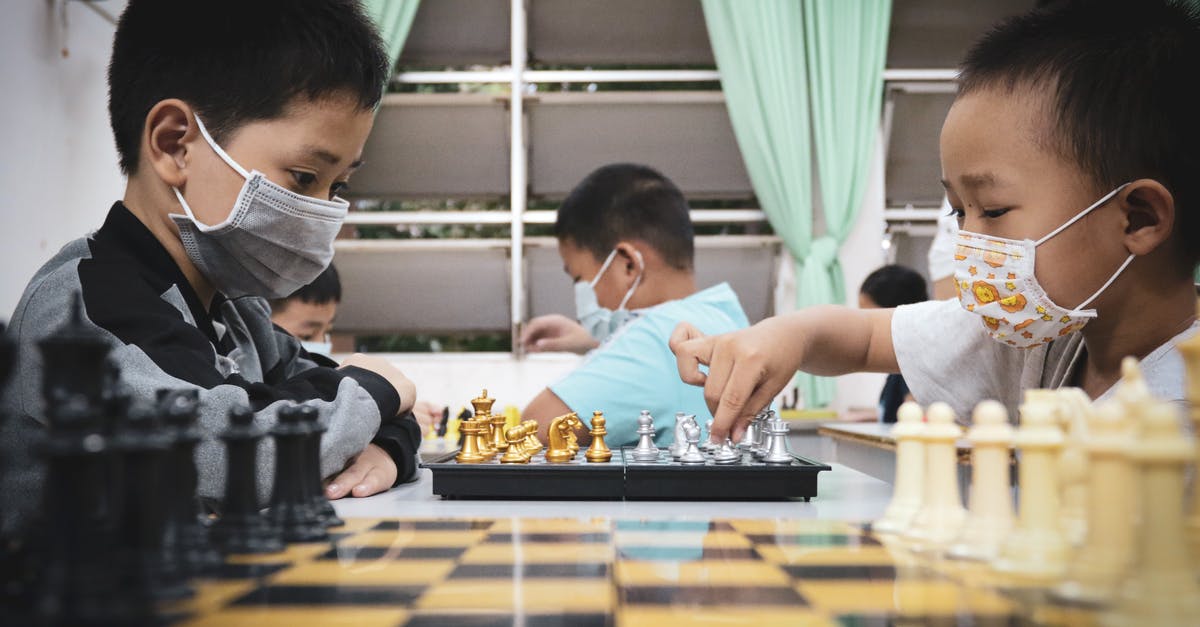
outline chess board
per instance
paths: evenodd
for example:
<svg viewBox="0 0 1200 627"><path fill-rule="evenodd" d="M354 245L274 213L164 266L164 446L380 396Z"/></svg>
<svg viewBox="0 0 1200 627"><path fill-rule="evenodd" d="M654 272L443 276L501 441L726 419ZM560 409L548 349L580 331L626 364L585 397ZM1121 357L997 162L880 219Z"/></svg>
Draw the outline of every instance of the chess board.
<svg viewBox="0 0 1200 627"><path fill-rule="evenodd" d="M677 624L832 625L944 624L1091 624L1097 615L1088 609L1054 605L1030 589L993 587L986 579L984 566L971 563L923 562L899 547L881 542L857 524L822 520L768 520L654 521L610 519L349 519L331 542L293 545L281 554L230 558L214 577L195 581L197 597L171 607L172 624L199 627L240 625L341 625L407 627L440 625L629 626Z"/></svg>
<svg viewBox="0 0 1200 627"><path fill-rule="evenodd" d="M831 470L828 465L795 456L791 464L766 464L745 453L741 463L730 465L717 465L710 459L703 464L689 465L673 460L666 449L661 449L657 462L639 462L633 459L633 447L625 447L615 452L609 462L593 463L585 461L582 450L571 462L558 464L545 462L544 453L538 453L528 464L500 464L497 457L481 464L461 464L454 461L453 452L422 464L432 471L432 492L448 498L529 499L605 499L614 500L663 499L712 500L773 500L791 498L809 499L817 495L818 472Z"/></svg>

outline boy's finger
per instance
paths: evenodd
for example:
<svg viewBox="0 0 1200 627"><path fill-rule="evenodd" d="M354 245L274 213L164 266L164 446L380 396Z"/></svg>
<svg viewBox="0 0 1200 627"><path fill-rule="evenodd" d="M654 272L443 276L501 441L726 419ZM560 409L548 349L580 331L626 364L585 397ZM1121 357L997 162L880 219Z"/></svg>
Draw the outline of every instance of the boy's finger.
<svg viewBox="0 0 1200 627"><path fill-rule="evenodd" d="M352 493L354 497L364 497L373 495L383 491L386 487L382 473L378 468L372 467L360 481L353 488Z"/></svg>
<svg viewBox="0 0 1200 627"><path fill-rule="evenodd" d="M366 464L357 460L347 468L336 476L326 487L326 494L327 498L334 499L342 498L348 494L352 488L362 481L367 472L368 468Z"/></svg>
<svg viewBox="0 0 1200 627"><path fill-rule="evenodd" d="M714 423L713 430L722 438L729 434L737 426L741 426L743 431L745 421L741 420L746 414L752 418L758 409L751 404L763 395L757 393L765 377L765 373L756 360L741 359L734 364L720 393L718 405L714 412Z"/></svg>
<svg viewBox="0 0 1200 627"><path fill-rule="evenodd" d="M693 325L687 322L680 322L673 331L669 339L669 346L673 352L677 345L695 339L704 337L704 334Z"/></svg>

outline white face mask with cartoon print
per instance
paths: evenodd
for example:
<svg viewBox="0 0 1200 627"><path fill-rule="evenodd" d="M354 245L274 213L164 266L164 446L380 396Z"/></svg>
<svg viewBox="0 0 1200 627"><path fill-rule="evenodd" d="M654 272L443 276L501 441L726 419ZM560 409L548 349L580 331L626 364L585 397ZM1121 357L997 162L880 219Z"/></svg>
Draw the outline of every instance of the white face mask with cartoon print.
<svg viewBox="0 0 1200 627"><path fill-rule="evenodd" d="M1061 307L1052 301L1035 277L1035 256L1036 248L1107 202L1128 185L1126 182L1039 240L1011 240L960 230L954 256L956 288L960 303L964 309L980 317L987 332L993 339L1017 348L1034 348L1079 330L1097 315L1095 309L1084 309L1111 285L1136 257L1131 253L1112 276L1094 293L1073 309Z"/></svg>

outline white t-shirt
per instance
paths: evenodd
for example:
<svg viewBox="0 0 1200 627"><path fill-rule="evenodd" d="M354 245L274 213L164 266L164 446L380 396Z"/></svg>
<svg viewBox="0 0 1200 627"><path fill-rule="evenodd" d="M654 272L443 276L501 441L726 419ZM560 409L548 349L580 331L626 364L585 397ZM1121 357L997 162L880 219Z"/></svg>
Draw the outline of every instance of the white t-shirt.
<svg viewBox="0 0 1200 627"><path fill-rule="evenodd" d="M973 407L982 400L993 399L1005 405L1013 422L1017 420L1017 410L1026 389L1057 388L1068 385L1083 353L1083 336L1078 332L1034 349L1015 349L989 338L977 315L963 310L956 298L901 306L894 311L892 323L893 345L901 371L916 401L924 406L939 401L946 402L954 409L962 423L969 423ZM1141 367L1151 394L1160 399L1185 405L1185 369L1182 357L1174 348L1180 342L1192 336L1200 327L1199 321L1141 359ZM1111 387L1097 401L1107 399L1115 390Z"/></svg>

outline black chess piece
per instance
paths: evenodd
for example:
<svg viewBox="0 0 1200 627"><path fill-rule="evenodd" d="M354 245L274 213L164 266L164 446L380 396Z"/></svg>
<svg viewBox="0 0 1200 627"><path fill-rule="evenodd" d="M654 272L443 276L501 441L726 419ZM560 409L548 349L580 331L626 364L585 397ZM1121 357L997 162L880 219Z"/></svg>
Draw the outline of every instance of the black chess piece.
<svg viewBox="0 0 1200 627"><path fill-rule="evenodd" d="M254 415L247 407L237 406L229 411L230 425L219 437L225 442L227 463L224 496L221 508L221 515L211 528L210 536L215 545L223 552L233 554L250 554L273 553L283 550L284 546L279 530L273 526L259 508L257 482L257 449L265 431L254 425Z"/></svg>
<svg viewBox="0 0 1200 627"><path fill-rule="evenodd" d="M196 425L200 409L199 391L195 389L159 390L157 394L160 415L168 431L171 443L166 462L166 474L170 486L167 499L169 523L164 544L166 551L178 557L187 573L195 575L214 570L220 566L221 558L210 542L208 526L202 522L197 492L198 478L195 460L195 449L203 437Z"/></svg>
<svg viewBox="0 0 1200 627"><path fill-rule="evenodd" d="M77 294L71 305L71 312L67 322L52 334L38 342L42 358L43 394L47 407L55 405L57 399L62 399L76 393L83 395L89 404L98 405L103 399L104 388L111 375L107 359L110 348L109 340L95 329L84 323L82 296Z"/></svg>
<svg viewBox="0 0 1200 627"><path fill-rule="evenodd" d="M50 423L47 436L37 447L46 467L41 517L36 536L31 540L41 568L34 591L36 611L42 621L58 624L116 624L141 622L154 614L149 596L113 575L114 565L121 563L123 554L114 543L112 513L103 494L112 487L106 472L110 442L100 431L100 417L84 393L65 395L55 394L56 403L46 408Z"/></svg>
<svg viewBox="0 0 1200 627"><path fill-rule="evenodd" d="M334 508L324 493L323 478L320 466L320 446L322 435L327 429L320 421L319 413L315 407L304 405L299 407L302 424L306 426L308 433L305 439L305 451L306 459L304 464L311 481L308 485L308 491L312 506L318 514L326 527L335 527L344 525L344 521L338 517Z"/></svg>
<svg viewBox="0 0 1200 627"><path fill-rule="evenodd" d="M172 600L190 597L194 591L189 587L183 562L174 551L168 551L165 542L168 527L172 527L170 482L167 464L172 437L159 423L153 406L134 403L112 443L121 456L124 491L121 499L122 509L118 531L118 542L125 554L122 562L125 585L156 600Z"/></svg>
<svg viewBox="0 0 1200 627"><path fill-rule="evenodd" d="M303 420L301 407L294 405L280 407L277 413L277 421L272 433L275 443L275 474L269 514L272 523L281 530L284 540L288 542L314 542L328 540L328 534L324 521L309 495L312 483L310 477L312 471L307 466L306 440L309 434L309 427Z"/></svg>

